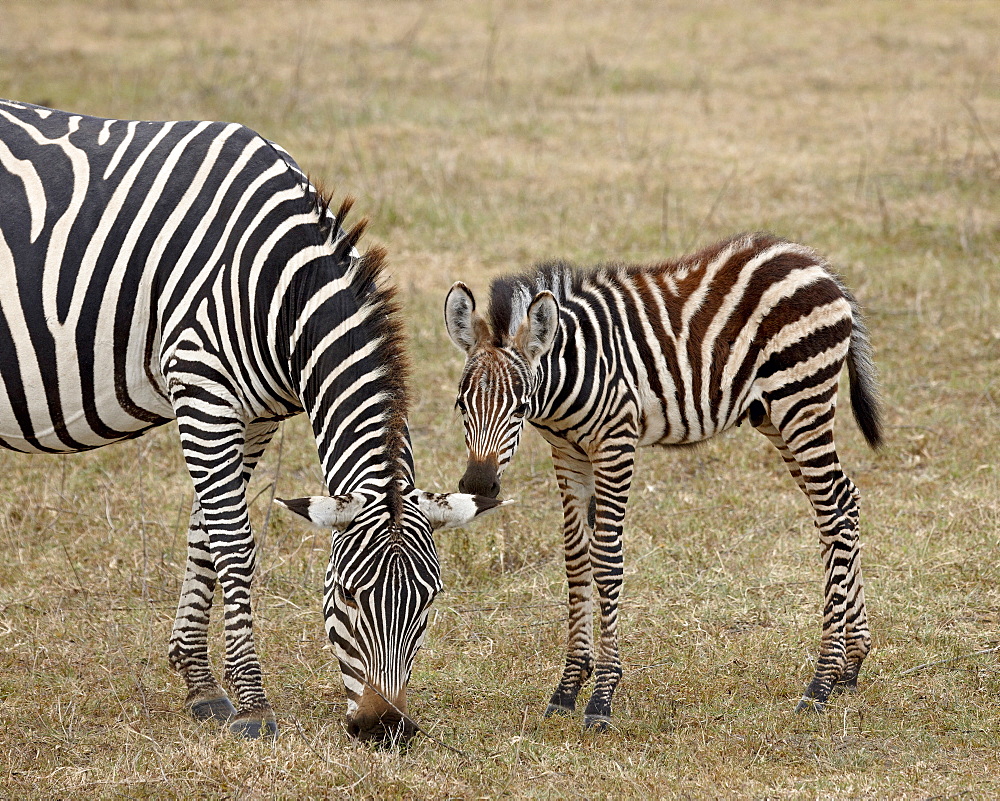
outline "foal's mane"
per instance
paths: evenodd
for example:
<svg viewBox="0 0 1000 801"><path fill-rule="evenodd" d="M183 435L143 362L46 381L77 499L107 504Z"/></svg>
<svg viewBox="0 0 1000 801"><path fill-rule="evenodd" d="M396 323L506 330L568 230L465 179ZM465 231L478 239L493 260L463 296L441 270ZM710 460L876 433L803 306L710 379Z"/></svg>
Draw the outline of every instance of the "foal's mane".
<svg viewBox="0 0 1000 801"><path fill-rule="evenodd" d="M552 260L540 263L524 271L505 275L493 279L490 287L487 317L493 332L495 346L503 346L505 338L509 337L523 318L532 299L539 291L550 290L559 303L580 293L586 284L607 275L634 275L641 272L656 273L668 273L680 279L687 272L712 260L730 246L741 247L762 246L783 241L766 232L738 234L697 251L668 260L646 264L638 264L613 261L604 262L591 267L580 267L565 260Z"/></svg>
<svg viewBox="0 0 1000 801"><path fill-rule="evenodd" d="M496 277L490 284L487 318L492 328L495 346L502 346L505 337L509 337L526 314L528 305L535 294L543 290L551 291L557 300L561 301L578 291L583 282L592 271L582 270L568 261L554 260L539 264L525 271Z"/></svg>

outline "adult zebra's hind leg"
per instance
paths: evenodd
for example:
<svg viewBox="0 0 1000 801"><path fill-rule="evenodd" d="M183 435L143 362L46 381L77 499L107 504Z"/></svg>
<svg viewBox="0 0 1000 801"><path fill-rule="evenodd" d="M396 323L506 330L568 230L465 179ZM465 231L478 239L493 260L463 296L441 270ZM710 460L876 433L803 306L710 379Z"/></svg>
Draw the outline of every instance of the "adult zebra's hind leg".
<svg viewBox="0 0 1000 801"><path fill-rule="evenodd" d="M860 560L858 490L842 469L833 440L834 402L832 392L827 402L810 405L772 403L769 415L758 428L777 447L791 472L811 503L819 533L825 572L824 610L821 646L814 675L797 707L798 711L823 711L825 703L835 688L854 689L862 662L870 651L871 639L867 618ZM780 431L771 419L781 420Z"/></svg>
<svg viewBox="0 0 1000 801"><path fill-rule="evenodd" d="M594 492L593 471L590 462L585 456L552 446L552 455L563 506L564 524L564 551L568 590L568 631L565 667L559 683L551 698L545 713L546 717L556 714L570 714L575 711L576 700L581 688L591 675L594 667L593 643L592 582L590 554L590 526L587 520Z"/></svg>
<svg viewBox="0 0 1000 801"><path fill-rule="evenodd" d="M216 679L210 667L208 652L208 630L217 576L209 544L208 532L200 504L196 495L193 502L188 531L187 562L168 653L170 663L184 677L188 690L186 708L198 720L212 720L227 722L237 714L226 692ZM253 471L277 428L277 423L261 422L247 426L243 463L244 493Z"/></svg>

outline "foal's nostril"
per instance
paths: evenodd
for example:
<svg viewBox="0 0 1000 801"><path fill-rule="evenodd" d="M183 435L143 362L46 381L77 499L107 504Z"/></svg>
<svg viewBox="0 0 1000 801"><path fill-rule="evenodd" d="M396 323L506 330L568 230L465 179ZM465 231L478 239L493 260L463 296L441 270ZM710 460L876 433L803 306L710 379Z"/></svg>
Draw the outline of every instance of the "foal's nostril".
<svg viewBox="0 0 1000 801"><path fill-rule="evenodd" d="M487 462L470 461L464 474L458 484L460 492L480 495L491 498L495 498L499 495L501 488L497 467Z"/></svg>
<svg viewBox="0 0 1000 801"><path fill-rule="evenodd" d="M468 474L460 479L458 486L460 492L475 494L494 499L499 496L501 489L501 483L497 477L493 477L492 479L477 475L470 479Z"/></svg>

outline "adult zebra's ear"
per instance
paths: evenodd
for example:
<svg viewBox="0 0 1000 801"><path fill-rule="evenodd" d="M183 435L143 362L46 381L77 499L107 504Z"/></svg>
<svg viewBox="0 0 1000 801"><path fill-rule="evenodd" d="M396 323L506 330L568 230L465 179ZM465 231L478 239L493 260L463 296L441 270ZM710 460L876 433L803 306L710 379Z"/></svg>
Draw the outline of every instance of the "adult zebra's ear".
<svg viewBox="0 0 1000 801"><path fill-rule="evenodd" d="M552 346L558 326L558 304L553 294L547 290L538 293L532 301L523 320L514 335L514 343L517 348L528 360L533 369L541 358Z"/></svg>
<svg viewBox="0 0 1000 801"><path fill-rule="evenodd" d="M444 312L446 328L452 341L468 355L476 346L489 339L490 332L488 323L475 311L476 303L471 291L463 282L456 282L450 290L446 298Z"/></svg>
<svg viewBox="0 0 1000 801"><path fill-rule="evenodd" d="M357 492L335 496L316 496L287 500L275 498L275 502L281 506L304 517L314 525L321 527L342 529L351 523L367 502L365 496Z"/></svg>
<svg viewBox="0 0 1000 801"><path fill-rule="evenodd" d="M513 500L500 500L488 498L484 496L461 493L446 493L438 494L417 490L417 499L419 507L429 520L433 529L460 527L487 513L514 502Z"/></svg>

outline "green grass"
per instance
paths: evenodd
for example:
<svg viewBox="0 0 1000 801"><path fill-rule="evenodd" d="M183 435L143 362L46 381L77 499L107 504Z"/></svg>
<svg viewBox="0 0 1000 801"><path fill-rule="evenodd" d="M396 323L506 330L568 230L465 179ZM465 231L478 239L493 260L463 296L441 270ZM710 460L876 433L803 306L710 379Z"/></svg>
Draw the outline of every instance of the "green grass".
<svg viewBox="0 0 1000 801"><path fill-rule="evenodd" d="M271 515L256 590L259 648L283 735L274 743L242 743L184 718L182 685L164 657L181 576L190 485L172 426L134 442L75 457L0 457L0 789L5 797L820 797L992 796L1000 792L1000 671L992 648L1000 644L1000 191L1000 29L993 3L627 3L293 2L50 3L13 1L0 7L0 95L108 117L238 119L288 148L310 174L357 200L372 220L369 241L386 244L404 305L414 367L411 427L422 486L453 490L464 466L460 419L451 409L462 360L442 330L441 307L449 284L462 278L483 298L490 276L543 259L657 261L741 230L765 228L812 245L830 257L867 310L886 401L888 448L872 454L846 413L837 431L843 462L863 493L864 570L875 647L862 672L859 694L837 698L823 717L792 714L818 648L822 576L816 537L806 504L764 440L741 428L694 450L642 452L629 509L621 632L625 676L615 699L615 729L601 738L583 734L578 719L541 721L540 714L561 670L565 622L559 505L546 445L529 433L505 483L519 504L473 528L438 536L445 581L411 685L411 712L435 740L419 737L406 753L377 752L347 739L339 671L324 640L319 604L329 536ZM252 481L253 519L260 533L272 481L286 498L322 491L309 426L301 418L288 422Z"/></svg>

